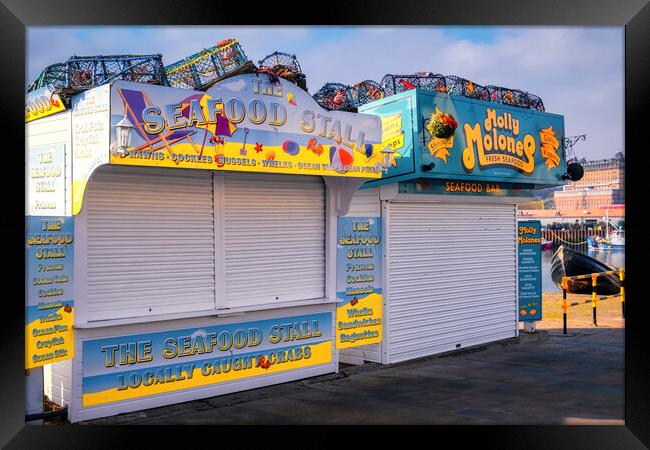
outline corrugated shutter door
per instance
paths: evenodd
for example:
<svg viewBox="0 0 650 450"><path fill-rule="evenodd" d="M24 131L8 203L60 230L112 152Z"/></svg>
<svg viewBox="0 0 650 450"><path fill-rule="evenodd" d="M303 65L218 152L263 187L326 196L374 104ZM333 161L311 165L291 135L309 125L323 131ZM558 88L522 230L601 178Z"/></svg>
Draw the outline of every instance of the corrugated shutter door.
<svg viewBox="0 0 650 450"><path fill-rule="evenodd" d="M225 250L226 307L231 307L320 298L325 297L325 189L322 177L289 175L245 174L224 174Z"/></svg>
<svg viewBox="0 0 650 450"><path fill-rule="evenodd" d="M389 258L388 262L389 290L388 346L389 362L396 362L516 336L516 219L514 205L480 204L408 203L390 202L389 207Z"/></svg>
<svg viewBox="0 0 650 450"><path fill-rule="evenodd" d="M117 167L110 166L99 169L93 176L84 204L87 216L87 276L86 294L89 320L103 320L171 313L215 309L215 265L213 186L211 172L192 170Z"/></svg>

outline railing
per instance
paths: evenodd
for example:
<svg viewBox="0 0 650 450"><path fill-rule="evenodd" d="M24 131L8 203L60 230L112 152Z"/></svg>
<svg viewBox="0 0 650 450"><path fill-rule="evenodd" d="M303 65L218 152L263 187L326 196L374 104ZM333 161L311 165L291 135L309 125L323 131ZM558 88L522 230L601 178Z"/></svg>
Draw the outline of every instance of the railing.
<svg viewBox="0 0 650 450"><path fill-rule="evenodd" d="M625 297L624 278L625 272L623 267L617 271L610 271L594 273L576 276L562 277L563 305L563 334L567 334L567 312L569 307L581 304L592 303L593 324L597 327L597 307L598 301L612 298L621 297L622 316L625 320ZM569 303L567 299L568 280L591 279L592 283L592 294L590 300L576 301ZM618 274L621 282L620 292L618 294L599 296L596 294L598 276L615 275Z"/></svg>
<svg viewBox="0 0 650 450"><path fill-rule="evenodd" d="M565 245L577 250L583 249L583 250L587 249L587 238L592 237L607 238L607 233L606 229L595 230L591 230L583 228L577 229L573 229L555 230L547 228L542 228L541 232L541 236L548 241L553 241L553 248L556 249L561 245Z"/></svg>

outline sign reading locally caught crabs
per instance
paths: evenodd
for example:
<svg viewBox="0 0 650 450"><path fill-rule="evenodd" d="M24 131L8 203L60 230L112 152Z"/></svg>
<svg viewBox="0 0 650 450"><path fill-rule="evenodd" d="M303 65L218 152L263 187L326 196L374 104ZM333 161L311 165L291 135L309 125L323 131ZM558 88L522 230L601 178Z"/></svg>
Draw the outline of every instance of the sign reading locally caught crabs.
<svg viewBox="0 0 650 450"><path fill-rule="evenodd" d="M378 178L382 177L382 124L380 118L372 115L326 110L320 107L308 93L286 80L272 82L266 74L244 74L229 78L215 85L206 92L190 91L173 88L120 81L113 83L111 95L111 164L257 172Z"/></svg>
<svg viewBox="0 0 650 450"><path fill-rule="evenodd" d="M262 377L332 362L331 311L286 317L273 317L256 321L234 322L190 328L164 330L139 334L112 336L82 341L83 362L82 373L82 406L86 407L170 393L189 389L202 388L221 383L237 383L244 379Z"/></svg>

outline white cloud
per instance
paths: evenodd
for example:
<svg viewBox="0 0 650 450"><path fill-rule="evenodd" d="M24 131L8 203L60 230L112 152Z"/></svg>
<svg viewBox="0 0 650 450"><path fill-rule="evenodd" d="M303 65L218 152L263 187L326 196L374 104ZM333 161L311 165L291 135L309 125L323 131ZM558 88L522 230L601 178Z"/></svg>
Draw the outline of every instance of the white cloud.
<svg viewBox="0 0 650 450"><path fill-rule="evenodd" d="M229 90L234 92L238 92L243 90L246 86L246 82L243 80L238 80L240 81L228 82L228 81L222 85L227 90Z"/></svg>
<svg viewBox="0 0 650 450"><path fill-rule="evenodd" d="M496 27L493 39L486 41L458 38L445 32L445 27L207 27L85 27L83 35L73 33L79 28L65 27L41 27L28 29L28 77L31 82L45 65L63 61L73 54L86 55L106 53L162 53L166 65L228 37L239 39L249 59L255 62L276 50L295 53L306 75L310 93L315 93L326 81L352 83L367 79L379 81L387 72L404 74L426 71L469 78L480 84L492 84L525 90L539 95L544 101L547 111L564 115L567 135L587 133L588 141L575 147L577 153L588 158L606 157L623 148L623 102L624 28L532 27ZM321 38L328 29L334 31Z"/></svg>

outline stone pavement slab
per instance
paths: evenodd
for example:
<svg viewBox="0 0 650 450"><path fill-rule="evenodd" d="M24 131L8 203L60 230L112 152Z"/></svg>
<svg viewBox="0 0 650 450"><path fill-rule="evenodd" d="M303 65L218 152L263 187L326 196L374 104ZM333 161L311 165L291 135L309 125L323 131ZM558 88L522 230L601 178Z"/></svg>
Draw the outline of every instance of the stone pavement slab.
<svg viewBox="0 0 650 450"><path fill-rule="evenodd" d="M340 373L201 400L85 422L95 424L442 424L623 424L624 410L624 328L587 327L571 329L569 335L563 335L561 329L549 329L545 339L523 339L519 341L480 347L480 351L464 351L440 357L431 357L388 366L369 365L345 369Z"/></svg>

